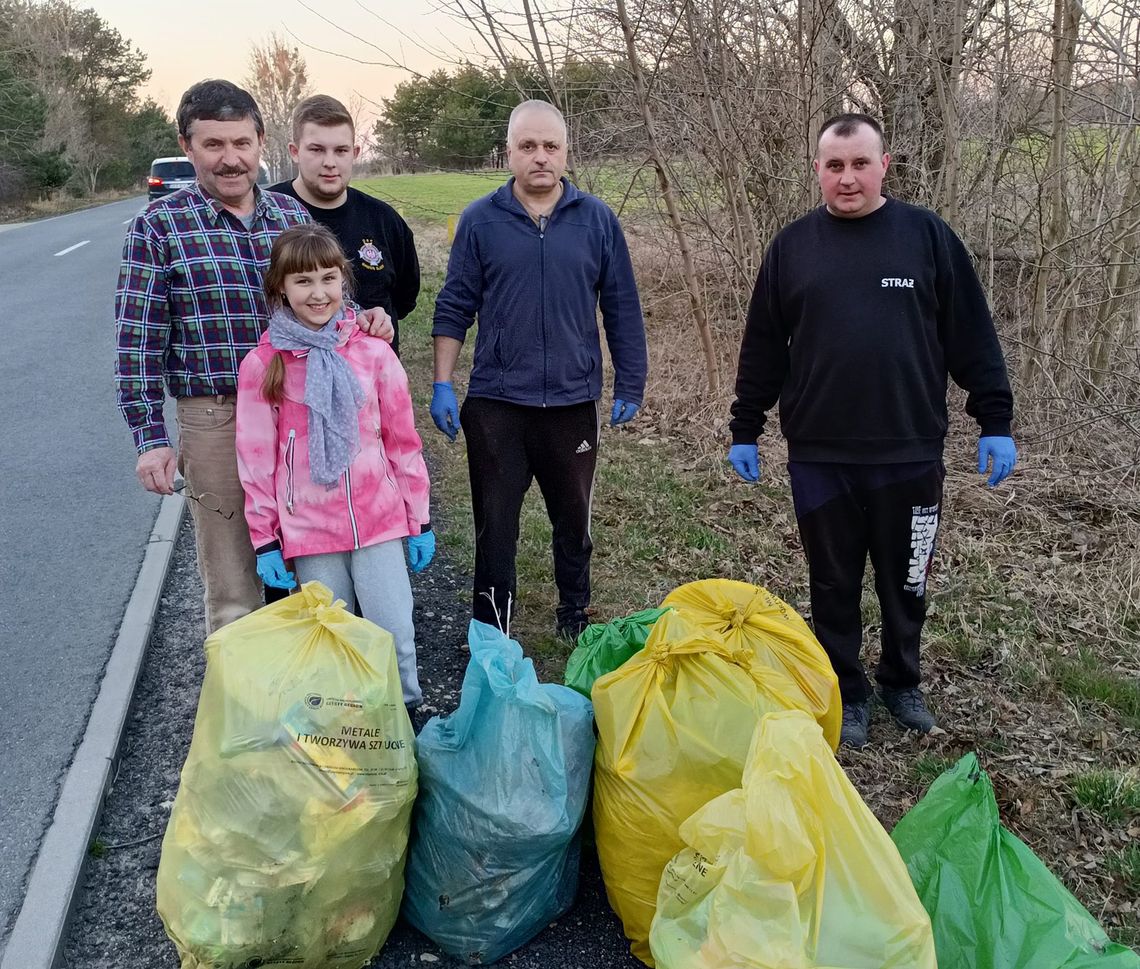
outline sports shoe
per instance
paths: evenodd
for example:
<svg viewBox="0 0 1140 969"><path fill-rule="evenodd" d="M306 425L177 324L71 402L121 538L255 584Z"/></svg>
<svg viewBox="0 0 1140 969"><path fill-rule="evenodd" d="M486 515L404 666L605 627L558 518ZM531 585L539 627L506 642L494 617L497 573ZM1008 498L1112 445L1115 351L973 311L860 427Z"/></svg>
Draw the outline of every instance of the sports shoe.
<svg viewBox="0 0 1140 969"><path fill-rule="evenodd" d="M591 622L585 610L576 610L566 618L559 618L557 622L556 633L558 637L576 645L579 636Z"/></svg>
<svg viewBox="0 0 1140 969"><path fill-rule="evenodd" d="M895 690L880 688L879 695L884 705L898 723L906 729L925 734L937 725L936 720L927 708L923 694L918 688L908 688Z"/></svg>
<svg viewBox="0 0 1140 969"><path fill-rule="evenodd" d="M844 704L842 710L842 723L840 741L840 745L855 748L861 748L867 746L870 717L870 704L868 700Z"/></svg>

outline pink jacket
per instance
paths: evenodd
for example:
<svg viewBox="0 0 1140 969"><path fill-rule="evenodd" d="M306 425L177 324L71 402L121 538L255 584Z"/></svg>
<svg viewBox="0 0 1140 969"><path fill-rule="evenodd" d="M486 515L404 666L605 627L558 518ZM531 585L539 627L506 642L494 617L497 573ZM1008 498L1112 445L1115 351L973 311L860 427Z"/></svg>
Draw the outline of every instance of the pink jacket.
<svg viewBox="0 0 1140 969"><path fill-rule="evenodd" d="M421 526L429 522L429 482L405 373L388 343L361 333L351 316L342 323L339 351L349 362L367 396L359 415L361 452L332 491L313 483L309 475L308 412L303 400L306 372L306 352L285 351L284 395L279 407L266 402L261 393L263 378L275 351L266 332L240 365L236 419L238 472L245 492L245 513L254 549L280 540L284 557L346 551L421 533Z"/></svg>

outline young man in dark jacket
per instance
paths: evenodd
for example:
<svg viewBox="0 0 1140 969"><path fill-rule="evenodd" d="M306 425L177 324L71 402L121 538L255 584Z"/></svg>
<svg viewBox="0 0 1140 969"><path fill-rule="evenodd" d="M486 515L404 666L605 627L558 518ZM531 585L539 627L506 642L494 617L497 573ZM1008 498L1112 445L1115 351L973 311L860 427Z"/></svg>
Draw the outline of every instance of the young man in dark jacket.
<svg viewBox="0 0 1140 969"><path fill-rule="evenodd" d="M779 400L781 426L788 443L790 476L797 519L809 566L813 626L837 673L844 706L842 742L855 747L867 743L871 689L861 663L861 587L866 558L870 553L882 615L882 655L875 675L883 702L902 726L927 733L935 724L920 690L919 639L925 616L925 589L941 511L948 375L969 393L965 410L979 423L978 467L993 488L1013 470L1017 454L1010 432L1012 398L1002 353L983 291L966 250L951 228L931 211L883 197L881 187L889 162L878 123L866 115L842 115L822 125L815 167L825 204L780 231L769 246L754 290L739 359L729 461L744 480L759 479L757 442L768 410Z"/></svg>
<svg viewBox="0 0 1140 969"><path fill-rule="evenodd" d="M513 177L497 191L471 204L462 214L433 319L435 374L431 414L438 428L453 441L461 423L466 435L476 537L473 617L505 628L516 593L515 561L521 503L533 477L539 483L552 525L555 580L560 594L555 625L560 636L575 637L585 627L590 596L590 513L599 431L602 359L596 313L599 306L615 373L612 425L628 422L641 405L647 369L644 325L627 246L616 215L603 203L562 178L568 156L563 115L547 102L527 101L515 108L509 121L507 159ZM461 414L450 382L463 341L478 316L478 330L467 396Z"/></svg>
<svg viewBox="0 0 1140 969"><path fill-rule="evenodd" d="M301 203L312 219L332 230L353 267L355 301L365 310L380 306L391 319L395 333L391 343L398 355L399 321L414 311L420 287L420 270L412 231L402 217L386 202L352 188L349 184L361 146L356 142L353 118L342 103L328 95L315 95L300 102L293 111L290 154L299 171L296 178L273 185L271 191L287 195Z"/></svg>

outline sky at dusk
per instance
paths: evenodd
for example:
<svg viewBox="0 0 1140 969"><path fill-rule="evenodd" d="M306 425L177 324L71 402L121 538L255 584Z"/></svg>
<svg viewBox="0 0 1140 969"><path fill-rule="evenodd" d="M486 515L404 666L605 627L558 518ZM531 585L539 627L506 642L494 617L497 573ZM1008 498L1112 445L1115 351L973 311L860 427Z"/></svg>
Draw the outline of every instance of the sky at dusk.
<svg viewBox="0 0 1140 969"><path fill-rule="evenodd" d="M424 73L475 50L471 37L452 17L434 10L434 0L279 0L192 0L184 5L167 2L150 5L131 0L76 0L78 5L89 6L144 54L154 75L144 90L172 114L185 88L206 77L226 78L240 84L248 72L249 49L275 31L300 49L306 60L315 93L327 93L348 104L353 92L374 102L391 95L396 84L410 75L404 70L369 62L401 63ZM366 104L362 118L376 117L377 109Z"/></svg>

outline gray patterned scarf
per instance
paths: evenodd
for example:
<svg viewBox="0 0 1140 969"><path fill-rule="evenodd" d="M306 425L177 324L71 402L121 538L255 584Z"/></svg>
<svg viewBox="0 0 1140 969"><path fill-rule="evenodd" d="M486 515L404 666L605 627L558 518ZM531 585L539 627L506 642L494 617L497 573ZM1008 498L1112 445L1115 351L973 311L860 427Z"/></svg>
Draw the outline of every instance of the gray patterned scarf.
<svg viewBox="0 0 1140 969"><path fill-rule="evenodd" d="M290 310L282 307L275 310L270 318L268 328L270 343L275 349L285 351L308 351L304 402L308 408L310 474L313 481L332 489L360 451L358 413L365 400L363 389L345 358L335 351L339 341L339 324L344 317L343 308L320 331L313 331L299 322Z"/></svg>

